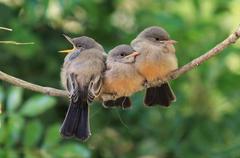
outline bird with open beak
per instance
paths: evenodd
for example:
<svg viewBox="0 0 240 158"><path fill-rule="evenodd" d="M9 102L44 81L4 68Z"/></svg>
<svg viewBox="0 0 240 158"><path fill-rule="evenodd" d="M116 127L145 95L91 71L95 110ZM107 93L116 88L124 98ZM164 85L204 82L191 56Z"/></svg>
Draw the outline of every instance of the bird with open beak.
<svg viewBox="0 0 240 158"><path fill-rule="evenodd" d="M130 43L133 49L140 53L137 59L135 64L138 71L146 80L148 84L154 84L157 80L162 80L172 71L178 69L177 59L175 54L175 50L174 45L177 42L169 38L169 34L162 28L157 26L153 26L145 29ZM163 84L155 86L156 87L147 88L145 97L144 101L145 105L150 106L158 104L165 106L169 106L176 98L168 82Z"/></svg>
<svg viewBox="0 0 240 158"><path fill-rule="evenodd" d="M107 61L106 60L107 68L107 69L104 74L103 81L102 93L105 94L110 94L114 96L123 96L115 99L117 100L113 100L107 101L103 96L104 105L108 107L119 106L123 108L127 108L131 106L130 98L129 100L128 96L130 96L134 93L142 89L143 85L145 79L139 74L134 66L136 59L136 57L140 55L140 53L135 51L133 48L128 45L119 45L111 50L108 54Z"/></svg>
<svg viewBox="0 0 240 158"><path fill-rule="evenodd" d="M61 73L61 79L62 83L65 88L69 93L70 99L70 104L64 120L60 130L61 135L64 137L70 137L74 136L79 139L83 141L87 139L91 135L89 121L89 105L93 100L94 98L98 96L101 90L102 82L102 74L105 69L105 65L106 55L102 46L93 39L89 37L84 36L71 39L69 36L64 35L67 40L73 45L73 49L69 50L59 51L61 52L68 53L65 58L63 66Z"/></svg>

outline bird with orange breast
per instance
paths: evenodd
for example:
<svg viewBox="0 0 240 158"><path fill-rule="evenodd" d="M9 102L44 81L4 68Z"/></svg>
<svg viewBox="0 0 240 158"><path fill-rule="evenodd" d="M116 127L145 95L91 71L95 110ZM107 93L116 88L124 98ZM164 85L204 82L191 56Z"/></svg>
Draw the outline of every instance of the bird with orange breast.
<svg viewBox="0 0 240 158"><path fill-rule="evenodd" d="M177 42L169 38L169 34L162 28L157 26L153 26L145 29L131 42L131 45L134 50L141 54L136 58L135 66L138 71L145 79L147 84L154 84L160 80L164 80L169 73L174 70L178 68L177 58L176 57L174 45ZM175 95L172 90L168 82L163 84L162 84L149 88L147 88L145 97L144 101L145 105L150 106L156 105L169 106L176 99Z"/></svg>

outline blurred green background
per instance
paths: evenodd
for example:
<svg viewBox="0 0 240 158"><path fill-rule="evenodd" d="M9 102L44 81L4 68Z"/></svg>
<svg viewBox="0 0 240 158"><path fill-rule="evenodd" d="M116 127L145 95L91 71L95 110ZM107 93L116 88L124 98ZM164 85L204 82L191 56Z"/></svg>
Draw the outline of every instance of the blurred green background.
<svg viewBox="0 0 240 158"><path fill-rule="evenodd" d="M130 110L112 109L105 109L98 103L94 103L91 107L91 123L92 135L88 141L83 143L72 139L66 140L60 137L58 131L68 106L68 100L64 98L58 98L47 96L12 86L6 82L0 81L0 104L1 108L0 121L0 158L7 158L122 158L233 158L240 157L240 42L224 50L224 52L195 69L171 82L178 101L168 108L159 107L147 108L142 105L143 91L132 97L133 106ZM34 45L22 45L0 44L0 70L28 81L46 86L61 88L59 75L64 58L64 54L60 54L56 51L72 47L61 35L64 33L73 37L84 35L91 36L104 46L107 51L119 44L128 43L142 30L146 27L156 25L164 27L170 34L172 38L178 41L176 48L180 66L199 56L220 42L240 24L240 0L130 0L40 0L0 0L0 26L12 28L12 32L0 30L0 41L13 40L19 42L34 42Z"/></svg>

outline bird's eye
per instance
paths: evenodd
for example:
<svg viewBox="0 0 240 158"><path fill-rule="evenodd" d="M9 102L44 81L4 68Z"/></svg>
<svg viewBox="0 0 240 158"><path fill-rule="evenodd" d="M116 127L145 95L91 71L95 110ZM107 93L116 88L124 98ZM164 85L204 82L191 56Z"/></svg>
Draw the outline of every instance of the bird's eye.
<svg viewBox="0 0 240 158"><path fill-rule="evenodd" d="M120 56L123 57L126 55L123 53L121 53Z"/></svg>
<svg viewBox="0 0 240 158"><path fill-rule="evenodd" d="M154 39L157 41L161 40L157 37Z"/></svg>
<svg viewBox="0 0 240 158"><path fill-rule="evenodd" d="M83 47L79 44L77 44L76 47L81 48L79 47Z"/></svg>

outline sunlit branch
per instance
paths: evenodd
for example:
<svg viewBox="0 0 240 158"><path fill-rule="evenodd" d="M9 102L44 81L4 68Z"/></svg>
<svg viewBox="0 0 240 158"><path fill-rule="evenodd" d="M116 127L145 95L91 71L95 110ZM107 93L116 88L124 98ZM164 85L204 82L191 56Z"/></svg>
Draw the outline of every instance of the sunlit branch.
<svg viewBox="0 0 240 158"><path fill-rule="evenodd" d="M203 63L212 57L220 53L226 48L230 45L233 44L239 39L240 35L240 25L237 30L231 34L224 40L213 48L204 54L197 58L196 58L187 64L183 66L169 74L167 78L164 80L162 80L155 84L159 84L167 81L176 79L177 78L183 74L189 71ZM27 89L37 92L43 93L52 96L66 97L69 95L66 91L53 88L49 87L45 87L41 86L16 78L5 73L1 71L0 72L0 80L2 80L10 83L17 86ZM149 85L146 87L150 87L155 85Z"/></svg>
<svg viewBox="0 0 240 158"><path fill-rule="evenodd" d="M8 44L21 45L30 45L35 43L33 42L25 42L21 43L23 42L9 41L0 41L0 44Z"/></svg>
<svg viewBox="0 0 240 158"><path fill-rule="evenodd" d="M10 31L14 31L12 29L5 27L0 27L0 30Z"/></svg>

